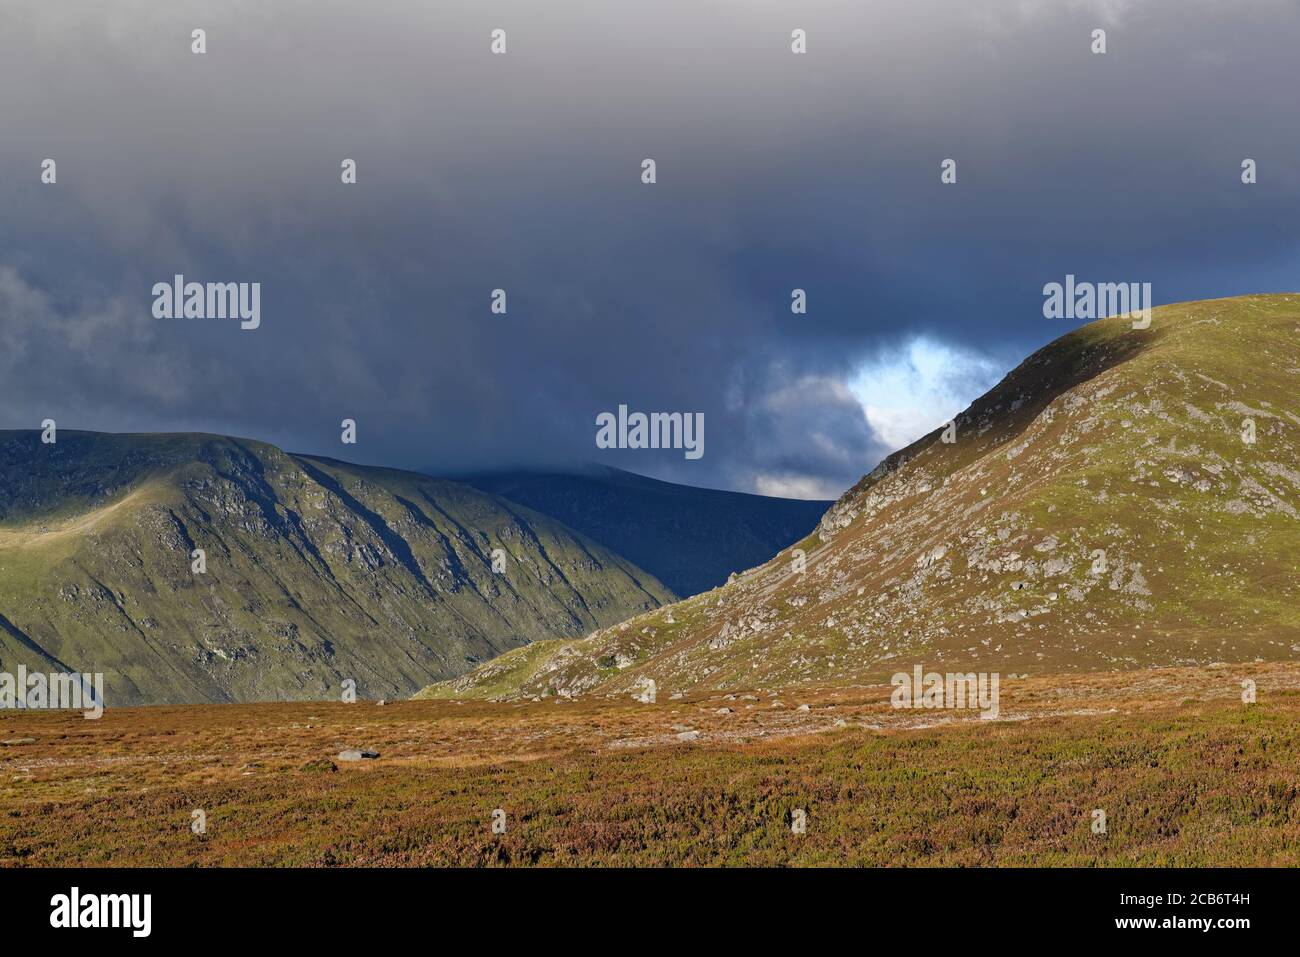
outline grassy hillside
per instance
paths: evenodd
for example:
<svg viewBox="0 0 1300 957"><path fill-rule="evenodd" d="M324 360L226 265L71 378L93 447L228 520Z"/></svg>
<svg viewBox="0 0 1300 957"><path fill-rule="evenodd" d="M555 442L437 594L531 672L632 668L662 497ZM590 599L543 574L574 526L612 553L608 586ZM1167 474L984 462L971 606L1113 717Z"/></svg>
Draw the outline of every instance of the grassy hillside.
<svg viewBox="0 0 1300 957"><path fill-rule="evenodd" d="M43 445L36 432L0 432L0 671L29 666L105 673L108 704L338 697L343 679L354 679L361 696L403 695L531 640L579 634L655 607L672 596L655 578L557 522L467 486L414 474L289 454L264 443L207 435L116 435L60 431L56 445ZM190 555L194 548L206 551L207 574L193 574ZM504 574L492 573L490 552L499 547L507 554Z"/></svg>
<svg viewBox="0 0 1300 957"><path fill-rule="evenodd" d="M1104 319L1071 332L1035 353L959 417L955 443L944 443L941 429L890 457L835 503L805 542L806 572L799 574L788 550L721 588L576 640L504 656L455 681L426 690L428 696L523 696L590 693L625 694L652 678L660 693L882 680L917 663L1032 674L1294 658L1300 650L1300 295L1270 295L1181 304L1157 309L1149 330L1133 330L1126 319Z"/></svg>
<svg viewBox="0 0 1300 957"><path fill-rule="evenodd" d="M694 595L724 583L732 572L754 566L811 532L832 502L793 500L676 485L611 468L593 467L578 473L515 472L469 476L464 482L537 510L587 535L656 576L679 596Z"/></svg>

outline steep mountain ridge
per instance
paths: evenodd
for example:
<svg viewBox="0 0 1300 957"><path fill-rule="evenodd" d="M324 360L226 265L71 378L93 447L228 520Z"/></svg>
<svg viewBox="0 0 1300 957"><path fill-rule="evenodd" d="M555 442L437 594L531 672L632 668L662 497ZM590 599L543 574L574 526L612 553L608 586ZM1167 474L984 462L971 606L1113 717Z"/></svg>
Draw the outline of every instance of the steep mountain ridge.
<svg viewBox="0 0 1300 957"><path fill-rule="evenodd" d="M288 454L266 443L209 435L116 435L59 430L55 444L43 445L37 432L0 432L0 667L104 672L109 706L145 703L338 697L344 679L354 679L359 696L405 695L527 641L579 634L669 601L673 594L652 576L557 521L468 486L403 471L356 466L325 458ZM206 552L206 573L192 572L192 550ZM492 571L492 550L504 551L504 571Z"/></svg>
<svg viewBox="0 0 1300 957"><path fill-rule="evenodd" d="M550 642L514 652L423 693L443 697L643 692L653 680L658 694L875 682L914 665L1038 674L1295 657L1300 640L1300 296L1269 294L1158 307L1149 330L1136 330L1121 317L1094 321L1039 350L957 418L954 443L937 430L887 458L829 509L815 533L799 544L804 563L788 550L721 588L576 640Z"/></svg>

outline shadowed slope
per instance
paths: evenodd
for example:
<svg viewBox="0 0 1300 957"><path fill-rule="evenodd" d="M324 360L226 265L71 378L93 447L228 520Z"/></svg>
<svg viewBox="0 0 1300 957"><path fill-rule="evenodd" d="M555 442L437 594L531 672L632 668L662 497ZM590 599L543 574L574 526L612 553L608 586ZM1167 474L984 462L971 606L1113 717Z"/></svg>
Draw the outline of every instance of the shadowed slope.
<svg viewBox="0 0 1300 957"><path fill-rule="evenodd" d="M732 572L752 566L808 534L832 502L794 500L678 485L611 468L594 466L582 472L512 472L465 477L466 483L539 511L585 534L655 575L680 596L690 596L722 584Z"/></svg>

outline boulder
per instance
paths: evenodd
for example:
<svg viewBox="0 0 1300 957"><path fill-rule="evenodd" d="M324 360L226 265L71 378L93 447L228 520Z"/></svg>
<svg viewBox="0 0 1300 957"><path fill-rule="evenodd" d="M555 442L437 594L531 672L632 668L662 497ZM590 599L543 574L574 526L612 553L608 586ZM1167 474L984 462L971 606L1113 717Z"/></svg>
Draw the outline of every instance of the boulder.
<svg viewBox="0 0 1300 957"><path fill-rule="evenodd" d="M365 749L348 749L340 752L337 756L338 760L347 761L359 761L365 759L374 759L379 757L379 752Z"/></svg>

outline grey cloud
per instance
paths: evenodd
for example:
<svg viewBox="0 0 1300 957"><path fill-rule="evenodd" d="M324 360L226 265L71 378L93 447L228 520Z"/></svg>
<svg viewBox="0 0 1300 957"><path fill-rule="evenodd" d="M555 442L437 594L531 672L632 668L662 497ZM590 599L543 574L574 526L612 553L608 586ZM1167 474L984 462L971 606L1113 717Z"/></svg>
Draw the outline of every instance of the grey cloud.
<svg viewBox="0 0 1300 957"><path fill-rule="evenodd" d="M919 335L995 356L1022 355L1067 330L1041 319L1041 285L1067 273L1153 281L1158 302L1294 287L1300 195L1300 129L1291 121L1300 20L1289 3L1175 2L775 3L468 3L174 3L10 2L0 42L0 371L0 427L31 427L54 406L73 428L222 430L371 462L448 469L594 460L706 485L831 490L847 486L888 451L843 386L867 359ZM262 329L151 320L149 288L179 272L195 279L263 282ZM707 455L695 463L673 453L599 453L593 417L618 406L706 412ZM1236 170L1245 155L1260 161L1261 184L1243 191ZM340 418L359 420L363 442L354 449L337 445ZM1087 33L1098 24L1110 30L1110 53L1090 56ZM488 30L499 25L510 34L506 57L489 56ZM810 315L789 314L789 290L809 289ZM958 186L939 186L938 162L958 158ZM58 186L38 184L39 161L58 158ZM489 315L488 292L507 288L509 315ZM808 29L810 54L789 54L789 31ZM338 184L342 158L358 160L359 184ZM190 29L207 28L209 53L189 54ZM639 184L639 162L658 160L659 185Z"/></svg>

